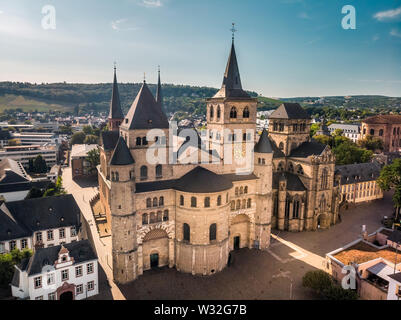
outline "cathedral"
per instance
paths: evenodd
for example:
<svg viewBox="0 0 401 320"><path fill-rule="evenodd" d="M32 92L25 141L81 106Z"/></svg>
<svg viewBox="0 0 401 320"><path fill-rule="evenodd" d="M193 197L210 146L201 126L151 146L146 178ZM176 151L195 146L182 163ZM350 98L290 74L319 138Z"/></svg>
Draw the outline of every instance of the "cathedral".
<svg viewBox="0 0 401 320"><path fill-rule="evenodd" d="M260 136L256 131L257 99L252 97L243 89L233 40L221 88L214 97L207 99L207 139L195 132L195 139L190 138L191 133L172 134L169 122L164 112L160 71L156 95L153 95L145 81L127 114L122 112L115 70L108 126L108 131L102 133L100 147L100 164L98 171L100 198L112 235L113 275L116 282L122 284L133 281L145 271L157 267L168 266L182 272L206 276L219 272L227 266L232 250L247 248L263 250L269 248L271 229L299 232L328 228L337 222L340 198L339 191L340 177L335 175L335 158L330 148L310 139L311 118L299 104L284 103L270 117L269 132L264 129ZM241 164L236 159L243 158L244 154L252 154Z"/></svg>

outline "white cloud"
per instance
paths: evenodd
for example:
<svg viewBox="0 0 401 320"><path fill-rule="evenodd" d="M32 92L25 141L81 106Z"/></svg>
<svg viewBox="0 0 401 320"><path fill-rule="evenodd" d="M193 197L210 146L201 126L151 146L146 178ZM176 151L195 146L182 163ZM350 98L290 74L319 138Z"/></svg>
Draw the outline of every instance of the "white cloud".
<svg viewBox="0 0 401 320"><path fill-rule="evenodd" d="M139 4L142 6L152 8L157 8L163 6L163 4L161 0L141 0Z"/></svg>
<svg viewBox="0 0 401 320"><path fill-rule="evenodd" d="M128 19L120 19L111 22L111 27L113 30L120 31L132 31L137 30L140 28L129 25L129 23Z"/></svg>
<svg viewBox="0 0 401 320"><path fill-rule="evenodd" d="M401 38L401 31L397 29L392 29L390 33L391 36L392 34L392 36Z"/></svg>
<svg viewBox="0 0 401 320"><path fill-rule="evenodd" d="M395 19L401 17L401 7L398 8L379 12L374 15L374 18L380 21L383 21Z"/></svg>
<svg viewBox="0 0 401 320"><path fill-rule="evenodd" d="M4 13L1 9L0 12L0 14L3 14Z"/></svg>

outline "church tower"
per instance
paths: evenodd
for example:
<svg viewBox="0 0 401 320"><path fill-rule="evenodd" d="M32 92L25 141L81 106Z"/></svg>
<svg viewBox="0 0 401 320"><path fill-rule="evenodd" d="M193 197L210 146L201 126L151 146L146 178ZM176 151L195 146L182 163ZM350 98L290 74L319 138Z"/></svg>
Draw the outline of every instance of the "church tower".
<svg viewBox="0 0 401 320"><path fill-rule="evenodd" d="M114 67L114 79L113 84L112 95L110 105L110 110L108 120L108 126L110 131L119 131L119 128L124 118L124 116L121 107L119 92L118 88L116 72L116 67Z"/></svg>
<svg viewBox="0 0 401 320"><path fill-rule="evenodd" d="M224 153L224 150L229 150L226 145L233 145L233 154L231 155L234 163L239 151L243 155L246 147L246 143L252 143L251 149L253 146L256 126L257 98L252 98L247 92L243 90L240 75L234 41L234 32L233 34L232 44L221 88L214 97L207 100L207 120L210 138L209 148L217 151L222 160L231 156Z"/></svg>
<svg viewBox="0 0 401 320"><path fill-rule="evenodd" d="M135 162L128 148L124 139L120 136L110 161L110 173L111 177L110 200L112 240L113 272L114 281L120 284L128 283L136 279L138 275L137 267L138 263L137 251L138 247L137 242L136 208L134 195L136 186L135 181Z"/></svg>

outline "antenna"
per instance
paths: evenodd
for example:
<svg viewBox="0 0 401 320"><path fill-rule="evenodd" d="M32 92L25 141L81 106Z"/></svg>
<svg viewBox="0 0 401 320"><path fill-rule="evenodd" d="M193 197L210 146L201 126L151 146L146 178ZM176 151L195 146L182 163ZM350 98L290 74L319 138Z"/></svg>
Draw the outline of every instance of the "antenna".
<svg viewBox="0 0 401 320"><path fill-rule="evenodd" d="M232 32L232 40L234 43L235 33L236 31L237 33L237 29L235 29L235 24L233 21L232 26L233 27L229 30Z"/></svg>

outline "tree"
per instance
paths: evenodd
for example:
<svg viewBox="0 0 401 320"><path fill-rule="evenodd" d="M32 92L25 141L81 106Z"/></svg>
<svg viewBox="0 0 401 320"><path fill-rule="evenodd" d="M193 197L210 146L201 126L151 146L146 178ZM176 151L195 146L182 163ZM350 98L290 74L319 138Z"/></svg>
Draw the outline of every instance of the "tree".
<svg viewBox="0 0 401 320"><path fill-rule="evenodd" d="M96 170L96 168L100 163L100 153L98 149L94 149L88 152L88 154L87 159L91 165L91 171Z"/></svg>
<svg viewBox="0 0 401 320"><path fill-rule="evenodd" d="M21 141L18 139L12 139L8 141L8 146L17 146L21 145Z"/></svg>
<svg viewBox="0 0 401 320"><path fill-rule="evenodd" d="M93 135L94 133L92 126L86 125L88 126L84 126L83 128L83 132L87 135Z"/></svg>
<svg viewBox="0 0 401 320"><path fill-rule="evenodd" d="M384 167L381 171L380 175L378 179L378 183L380 187L383 191L387 191L394 190L393 201L394 205L397 209L397 215L396 219L399 220L399 213L401 206L401 159L396 159L393 163Z"/></svg>
<svg viewBox="0 0 401 320"><path fill-rule="evenodd" d="M315 123L311 125L311 134L310 132L311 137L315 136L316 132L320 129L320 125L319 123Z"/></svg>
<svg viewBox="0 0 401 320"><path fill-rule="evenodd" d="M98 142L99 138L97 136L93 135L87 135L84 140L84 144L98 144Z"/></svg>
<svg viewBox="0 0 401 320"><path fill-rule="evenodd" d="M80 144L84 144L84 139L85 141L86 136L84 132L80 131L73 134L71 140L71 145Z"/></svg>
<svg viewBox="0 0 401 320"><path fill-rule="evenodd" d="M333 151L336 157L336 165L344 165L358 163L363 163L370 162L373 156L373 152L369 150L358 148L355 144L351 143L342 143L338 146L334 147Z"/></svg>
<svg viewBox="0 0 401 320"><path fill-rule="evenodd" d="M333 133L334 138L335 137L344 135L342 134L345 132L341 129L336 129Z"/></svg>
<svg viewBox="0 0 401 320"><path fill-rule="evenodd" d="M40 189L36 188L32 188L29 192L25 199L32 199L41 198L43 197L43 193Z"/></svg>
<svg viewBox="0 0 401 320"><path fill-rule="evenodd" d="M384 149L383 146L383 141L379 138L369 135L365 138L358 141L358 145L363 148L365 148L374 152L377 151L381 151Z"/></svg>
<svg viewBox="0 0 401 320"><path fill-rule="evenodd" d="M45 159L40 155L39 155L34 159L33 164L33 173L47 173L48 169Z"/></svg>
<svg viewBox="0 0 401 320"><path fill-rule="evenodd" d="M314 136L313 139L323 144L327 145L331 147L332 146L332 142L333 140L331 136L321 135L316 135L318 136Z"/></svg>
<svg viewBox="0 0 401 320"><path fill-rule="evenodd" d="M28 258L32 256L32 250L26 250L22 251L15 249L10 253L0 254L0 287L7 288L11 282L15 270L14 266L20 263L24 259Z"/></svg>

